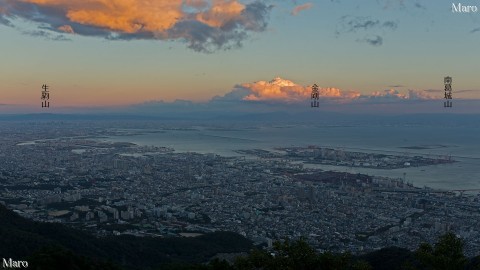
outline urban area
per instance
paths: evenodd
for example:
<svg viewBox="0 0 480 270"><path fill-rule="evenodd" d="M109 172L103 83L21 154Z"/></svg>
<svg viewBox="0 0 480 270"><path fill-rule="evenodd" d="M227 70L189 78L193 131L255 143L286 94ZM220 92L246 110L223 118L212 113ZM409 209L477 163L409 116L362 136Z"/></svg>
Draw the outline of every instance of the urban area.
<svg viewBox="0 0 480 270"><path fill-rule="evenodd" d="M317 147L279 148L275 150L242 150L243 156L221 156L213 153L205 154L190 152L179 153L170 147L142 146L127 142L109 142L106 137L114 135L130 135L138 131L103 128L99 125L70 125L60 123L56 126L7 124L1 126L0 154L0 202L22 216L38 221L60 223L90 231L99 236L129 234L139 236L167 237L174 236L192 237L218 230L236 232L269 249L276 240L287 238L295 239L304 238L318 250L347 251L358 254L393 245L413 249L423 242L434 243L440 235L450 230L466 240L466 253L471 255L480 248L480 199L478 195L415 187L400 179L308 168L300 161L319 163L335 153L335 162L371 166L427 166L438 161L418 156L409 161L404 157L367 155L368 153L341 153Z"/></svg>

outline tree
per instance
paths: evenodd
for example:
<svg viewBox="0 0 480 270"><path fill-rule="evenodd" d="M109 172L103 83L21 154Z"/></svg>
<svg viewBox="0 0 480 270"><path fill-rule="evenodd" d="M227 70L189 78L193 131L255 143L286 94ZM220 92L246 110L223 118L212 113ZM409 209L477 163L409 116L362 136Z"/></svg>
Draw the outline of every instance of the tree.
<svg viewBox="0 0 480 270"><path fill-rule="evenodd" d="M416 256L420 262L426 269L445 270L453 270L464 269L467 263L467 259L464 255L463 251L464 243L462 239L458 238L451 232L450 232L440 237L439 241L432 247L430 244L425 243L420 245L420 246L416 252Z"/></svg>
<svg viewBox="0 0 480 270"><path fill-rule="evenodd" d="M351 254L336 254L329 252L318 254L304 239L294 241L286 240L282 242L275 242L271 253L264 250L255 250L245 257L237 258L234 265L234 269L241 270L253 269L272 270L340 270L346 269L363 270L370 270L371 266L366 261L353 261Z"/></svg>

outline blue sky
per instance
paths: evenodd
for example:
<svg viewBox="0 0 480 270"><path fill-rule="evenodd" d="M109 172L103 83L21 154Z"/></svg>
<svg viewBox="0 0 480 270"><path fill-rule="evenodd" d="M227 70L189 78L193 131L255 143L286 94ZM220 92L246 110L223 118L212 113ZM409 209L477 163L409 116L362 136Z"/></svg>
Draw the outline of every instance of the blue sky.
<svg viewBox="0 0 480 270"><path fill-rule="evenodd" d="M0 27L2 58L0 66L0 104L37 106L42 83L51 85L53 103L60 107L109 106L136 104L148 101L173 101L177 99L205 102L216 96L222 96L241 86L280 77L297 85L306 87L316 83L320 86L358 92L362 96L393 89L406 96L409 90L422 91L440 98L443 94L443 77L450 74L454 79L454 98L480 99L478 48L480 39L480 13L452 13L452 1L347 1L343 0L313 1L196 1L192 6L206 2L193 21L189 14L187 26L180 21L166 31L154 21L145 21L144 27L153 29L139 33L92 19L88 16L71 19L65 18L79 7L70 4L78 1L0 0ZM196 35L207 29L207 35L227 34L221 37L233 42L216 47L199 41ZM247 17L241 7L259 8L258 3L268 10L266 14L251 13ZM224 30L231 20L235 20L244 37ZM216 6L230 7L227 11L215 17L209 12ZM212 48L206 52L192 46L192 42ZM167 1L158 0L160 14L169 7L163 6ZM303 5L307 8L292 16L294 8ZM464 5L480 4L476 1L466 1ZM241 47L226 48L239 42ZM101 10L105 14L113 10L106 8ZM24 7L35 8L34 14ZM93 13L90 7L80 7ZM234 8L240 8L239 13L234 13ZM122 3L129 0L113 0Z"/></svg>

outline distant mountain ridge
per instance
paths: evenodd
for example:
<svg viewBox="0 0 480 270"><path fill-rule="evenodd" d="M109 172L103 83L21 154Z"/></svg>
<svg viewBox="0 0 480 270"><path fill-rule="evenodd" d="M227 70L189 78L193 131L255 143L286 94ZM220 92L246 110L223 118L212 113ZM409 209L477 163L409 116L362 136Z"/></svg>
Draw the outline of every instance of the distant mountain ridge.
<svg viewBox="0 0 480 270"><path fill-rule="evenodd" d="M246 123L278 123L321 124L334 125L338 124L351 125L430 125L453 126L471 126L480 127L480 114L408 114L403 115L399 114L380 115L376 114L357 114L333 112L319 112L314 114L309 112L300 112L275 111L271 112L225 112L221 114L214 112L181 112L173 114L163 113L152 114L148 113L122 113L80 114L76 113L70 114L53 114L48 113L36 114L0 114L0 121L24 122L27 121L43 122L47 121L119 121L123 122L134 121L163 121L167 122L184 121L191 121L203 123L231 123L231 121Z"/></svg>

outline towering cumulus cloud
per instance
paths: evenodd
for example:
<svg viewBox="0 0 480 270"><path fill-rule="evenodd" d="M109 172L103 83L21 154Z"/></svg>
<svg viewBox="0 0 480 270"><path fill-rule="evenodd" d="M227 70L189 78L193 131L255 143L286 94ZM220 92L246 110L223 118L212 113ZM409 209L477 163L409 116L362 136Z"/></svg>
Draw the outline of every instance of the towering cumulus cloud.
<svg viewBox="0 0 480 270"><path fill-rule="evenodd" d="M260 102L283 103L293 103L304 102L310 100L312 91L311 86L304 86L288 80L277 77L270 81L259 81L251 83L245 83L236 85L232 90L223 96L217 96L212 100L219 101L239 101ZM439 97L429 95L426 91L414 90L409 90L406 94L393 89L382 91L377 91L370 94L364 95L357 91L346 91L333 87L319 87L319 97L322 102L335 104L357 102L361 103L368 102L378 103L423 100L438 99Z"/></svg>
<svg viewBox="0 0 480 270"><path fill-rule="evenodd" d="M88 36L98 36L110 39L140 39L181 40L186 42L190 48L198 51L207 52L241 46L241 42L247 37L249 32L260 32L266 29L268 16L272 7L265 4L260 1L251 2L244 4L236 0L104 0L0 0L0 23L13 26L15 19L19 18L37 23L40 28L57 32L72 33Z"/></svg>
<svg viewBox="0 0 480 270"><path fill-rule="evenodd" d="M304 101L310 98L311 94L311 87L299 85L291 81L277 77L269 82L265 81L260 81L253 83L242 84L241 87L248 90L248 94L243 97L243 100L256 101L272 101L295 102ZM359 97L360 93L353 91L342 91L337 88L320 88L319 93L320 97L325 98L348 99L353 99Z"/></svg>

